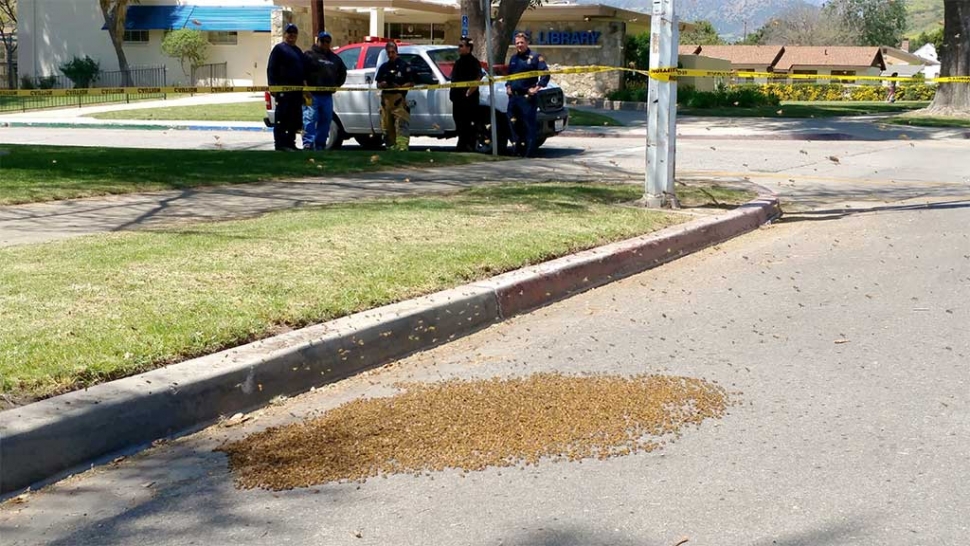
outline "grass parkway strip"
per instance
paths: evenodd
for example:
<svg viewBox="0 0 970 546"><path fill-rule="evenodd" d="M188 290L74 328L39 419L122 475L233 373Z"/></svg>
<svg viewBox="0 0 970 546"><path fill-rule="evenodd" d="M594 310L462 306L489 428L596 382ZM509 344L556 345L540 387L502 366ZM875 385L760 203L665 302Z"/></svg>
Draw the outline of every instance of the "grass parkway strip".
<svg viewBox="0 0 970 546"><path fill-rule="evenodd" d="M8 153L0 155L0 205L7 205L96 196L280 180L299 179L377 171L395 168L414 168L468 164L493 160L492 156L480 154L415 151L405 153L353 151L283 153L270 151L224 150L167 150L48 146L3 145L0 150Z"/></svg>
<svg viewBox="0 0 970 546"><path fill-rule="evenodd" d="M688 218L626 205L643 194L637 185L573 184L552 183L474 188L452 196L373 200L270 214L254 219L188 225L151 231L113 233L54 243L0 249L0 360L0 406L23 403L224 349L278 333L466 283L585 249L655 231ZM686 188L678 195L686 206L745 202L754 194L716 188Z"/></svg>

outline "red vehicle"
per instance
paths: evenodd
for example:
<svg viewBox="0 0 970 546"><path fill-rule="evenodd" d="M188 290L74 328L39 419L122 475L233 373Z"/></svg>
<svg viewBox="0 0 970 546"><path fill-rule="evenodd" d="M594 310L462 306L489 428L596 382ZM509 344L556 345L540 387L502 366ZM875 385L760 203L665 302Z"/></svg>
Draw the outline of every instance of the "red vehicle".
<svg viewBox="0 0 970 546"><path fill-rule="evenodd" d="M406 42L379 37L367 36L364 42L349 44L335 48L334 51L343 61L346 66L347 70L376 68L378 56L384 49L386 43L393 41L399 45L412 45Z"/></svg>

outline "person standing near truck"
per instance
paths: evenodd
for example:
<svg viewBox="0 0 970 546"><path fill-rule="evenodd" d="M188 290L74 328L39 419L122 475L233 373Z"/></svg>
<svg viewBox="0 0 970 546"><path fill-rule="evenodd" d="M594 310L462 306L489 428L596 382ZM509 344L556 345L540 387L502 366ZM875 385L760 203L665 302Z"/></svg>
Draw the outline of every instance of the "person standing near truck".
<svg viewBox="0 0 970 546"><path fill-rule="evenodd" d="M537 93L548 84L550 77L546 75L540 78L535 76L519 79L513 79L506 82L506 90L509 96L508 114L511 139L515 156L532 157L536 152L538 135L537 110L538 106ZM520 32L513 37L516 51L509 60L509 77L521 73L540 71L548 71L548 67L543 56L532 51L529 46L529 39L524 33Z"/></svg>
<svg viewBox="0 0 970 546"><path fill-rule="evenodd" d="M307 85L311 87L340 87L345 83L347 76L347 69L341 58L331 50L332 40L330 33L324 31L319 33L316 44L306 52L307 62ZM333 91L313 91L311 104L304 109L304 149L325 150L333 118Z"/></svg>
<svg viewBox="0 0 970 546"><path fill-rule="evenodd" d="M462 152L475 152L476 133L474 121L478 112L479 96L478 87L457 88L450 88L450 99L453 104L453 115L458 136L457 151ZM461 82L480 81L482 76L481 62L473 54L473 41L466 37L461 37L458 46L460 55L453 67L451 77L452 82L456 83Z"/></svg>
<svg viewBox="0 0 970 546"><path fill-rule="evenodd" d="M411 66L399 56L397 43L391 41L385 45L388 60L378 68L375 80L378 88L384 89L381 94L381 125L387 147L392 150L407 151L409 146L409 128L410 114L406 99L407 90L402 88L412 87L414 83L414 76Z"/></svg>
<svg viewBox="0 0 970 546"><path fill-rule="evenodd" d="M288 24L284 30L283 41L276 45L271 52L267 66L267 78L269 86L297 86L302 87L305 83L305 70L306 60L303 52L296 44L299 30L295 24ZM273 130L275 149L281 151L296 150L296 133L300 130L303 95L302 90L276 93L275 125Z"/></svg>

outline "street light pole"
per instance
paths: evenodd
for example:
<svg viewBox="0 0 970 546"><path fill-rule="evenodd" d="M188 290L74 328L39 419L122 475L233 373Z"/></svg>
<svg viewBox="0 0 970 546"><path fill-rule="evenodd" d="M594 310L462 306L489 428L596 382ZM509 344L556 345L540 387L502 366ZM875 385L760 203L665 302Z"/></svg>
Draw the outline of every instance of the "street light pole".
<svg viewBox="0 0 970 546"><path fill-rule="evenodd" d="M495 95L494 76L494 55L492 50L492 46L491 0L482 0L485 23L485 42L489 79L489 100L492 156L497 156L499 147L498 138L498 131L496 123Z"/></svg>
<svg viewBox="0 0 970 546"><path fill-rule="evenodd" d="M675 192L676 120L677 86L676 76L666 79L650 78L648 90L648 117L644 204L653 208L668 207L675 208L679 207ZM679 26L674 7L674 0L653 0L650 49L650 69L676 68L678 63Z"/></svg>

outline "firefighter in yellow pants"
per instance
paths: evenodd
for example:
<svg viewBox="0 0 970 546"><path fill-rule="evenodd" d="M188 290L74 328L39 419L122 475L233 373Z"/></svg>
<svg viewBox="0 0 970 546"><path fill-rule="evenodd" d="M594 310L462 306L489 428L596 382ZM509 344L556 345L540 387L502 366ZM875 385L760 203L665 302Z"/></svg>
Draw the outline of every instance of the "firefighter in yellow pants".
<svg viewBox="0 0 970 546"><path fill-rule="evenodd" d="M410 115L406 100L407 92L406 88L414 86L414 75L410 65L399 56L397 44L392 41L385 44L388 60L378 68L375 78L378 88L384 89L381 95L381 125L385 138L387 146L392 149L407 151L409 143L409 127Z"/></svg>
<svg viewBox="0 0 970 546"><path fill-rule="evenodd" d="M407 151L409 147L409 129L410 115L405 96L398 94L389 93L381 96L381 125L388 147L396 150Z"/></svg>

